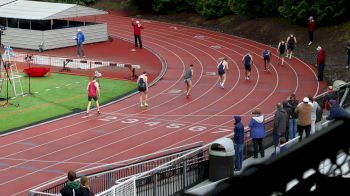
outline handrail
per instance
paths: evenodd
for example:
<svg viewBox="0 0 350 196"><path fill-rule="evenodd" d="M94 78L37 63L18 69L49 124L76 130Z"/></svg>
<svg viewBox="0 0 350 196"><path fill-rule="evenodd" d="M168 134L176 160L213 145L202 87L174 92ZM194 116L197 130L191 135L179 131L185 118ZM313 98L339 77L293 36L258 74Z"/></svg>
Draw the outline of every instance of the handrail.
<svg viewBox="0 0 350 196"><path fill-rule="evenodd" d="M193 149L200 148L203 144L204 143L201 141L192 143L180 146L155 152L150 154L144 155L137 157L125 160L119 161L114 163L102 165L78 171L78 174L89 174L87 178L90 178L112 172L122 168L121 167L125 166L127 167L134 164L144 164L148 162L153 162L160 159L165 159L170 156L174 156L188 151L193 151ZM62 176L60 177L55 179L49 182L36 187L34 189L30 190L30 193L47 194L49 194L48 193L37 191L51 184L53 184L64 181L66 180L66 176ZM117 168L111 169L104 169L103 171L97 172L91 172L103 168L110 168L113 166L117 166ZM145 159L148 157L153 157L151 156L156 156L156 158ZM179 150L178 151L174 153L175 150ZM161 156L160 155L160 154L166 154Z"/></svg>

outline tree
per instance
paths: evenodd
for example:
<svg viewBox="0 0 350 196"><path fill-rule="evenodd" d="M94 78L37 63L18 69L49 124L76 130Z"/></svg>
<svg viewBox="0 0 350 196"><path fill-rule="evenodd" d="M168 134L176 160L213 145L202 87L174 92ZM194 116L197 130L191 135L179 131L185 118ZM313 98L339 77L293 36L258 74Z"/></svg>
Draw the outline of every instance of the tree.
<svg viewBox="0 0 350 196"><path fill-rule="evenodd" d="M196 10L198 14L207 18L213 18L220 17L229 13L231 13L231 12L228 6L228 1L230 0L197 0L195 7L195 11Z"/></svg>

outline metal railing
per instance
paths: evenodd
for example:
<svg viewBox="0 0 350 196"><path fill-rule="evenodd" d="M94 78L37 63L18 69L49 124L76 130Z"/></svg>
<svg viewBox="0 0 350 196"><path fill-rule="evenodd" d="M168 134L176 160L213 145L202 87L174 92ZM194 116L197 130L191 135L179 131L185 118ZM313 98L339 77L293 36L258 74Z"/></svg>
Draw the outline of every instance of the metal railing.
<svg viewBox="0 0 350 196"><path fill-rule="evenodd" d="M111 164L104 165L91 168L84 170L78 171L78 176L87 175L89 183L91 187L95 193L99 193L104 191L110 188L115 184L116 180L124 179L131 176L148 171L158 166L168 162L201 146L202 146L203 142L198 142L189 144L174 148L168 149L150 154L126 160ZM35 188L29 191L29 196L38 196L57 195L62 188L66 185L66 176L62 176L62 177Z"/></svg>

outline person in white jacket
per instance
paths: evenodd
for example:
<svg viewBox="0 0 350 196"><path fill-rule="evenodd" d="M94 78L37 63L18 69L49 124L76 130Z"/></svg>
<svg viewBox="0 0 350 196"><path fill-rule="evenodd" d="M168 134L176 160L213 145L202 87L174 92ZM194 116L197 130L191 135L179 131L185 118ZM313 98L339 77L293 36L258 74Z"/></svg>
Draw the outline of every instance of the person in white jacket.
<svg viewBox="0 0 350 196"><path fill-rule="evenodd" d="M309 100L310 100L310 104L312 104L311 121L311 134L314 134L316 130L318 130L317 126L316 128L317 111L321 109L319 105L314 99L314 97L310 96L308 96Z"/></svg>

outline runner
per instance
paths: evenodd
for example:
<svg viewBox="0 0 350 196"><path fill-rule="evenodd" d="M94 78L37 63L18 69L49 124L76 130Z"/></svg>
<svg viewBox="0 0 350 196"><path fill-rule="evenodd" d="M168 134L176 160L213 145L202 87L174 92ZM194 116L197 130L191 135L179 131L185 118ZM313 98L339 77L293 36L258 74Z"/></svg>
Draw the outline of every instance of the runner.
<svg viewBox="0 0 350 196"><path fill-rule="evenodd" d="M265 49L263 52L264 66L264 71L269 71L270 57L271 57L270 53L271 54L269 50Z"/></svg>
<svg viewBox="0 0 350 196"><path fill-rule="evenodd" d="M190 63L189 68L187 68L184 74L184 80L186 84L187 88L186 93L186 97L188 98L190 97L190 93L192 89L192 78L194 70L193 69L193 64L191 64Z"/></svg>
<svg viewBox="0 0 350 196"><path fill-rule="evenodd" d="M220 81L220 87L223 88L224 88L224 84L226 80L226 75L225 70L229 71L228 66L228 64L227 59L228 58L224 57L223 58L219 63L217 66L218 70L218 73Z"/></svg>
<svg viewBox="0 0 350 196"><path fill-rule="evenodd" d="M86 114L89 114L91 103L92 98L96 103L97 111L98 114L100 114L99 106L98 97L100 97L100 91L98 82L96 81L96 77L94 76L92 81L88 83L87 87L88 95L88 102L87 107Z"/></svg>
<svg viewBox="0 0 350 196"><path fill-rule="evenodd" d="M143 74L138 77L137 82L138 86L138 90L140 93L140 106L143 107L148 107L147 99L148 85L148 78L146 74L148 73L144 72L143 73Z"/></svg>
<svg viewBox="0 0 350 196"><path fill-rule="evenodd" d="M284 63L284 59L285 55L286 45L284 41L282 40L281 40L278 45L277 50L277 51L279 55L278 60L278 64L277 62L278 66L281 59L281 65L285 64Z"/></svg>
<svg viewBox="0 0 350 196"><path fill-rule="evenodd" d="M288 59L288 55L289 55L289 59L291 59L294 48L296 43L297 43L296 38L293 34L290 34L289 38L288 36L286 43L287 41L287 55L286 55Z"/></svg>
<svg viewBox="0 0 350 196"><path fill-rule="evenodd" d="M245 56L243 56L242 61L244 63L245 69L245 77L246 75L245 79L248 80L250 79L251 71L251 67L253 64L253 58L250 53L249 50Z"/></svg>

